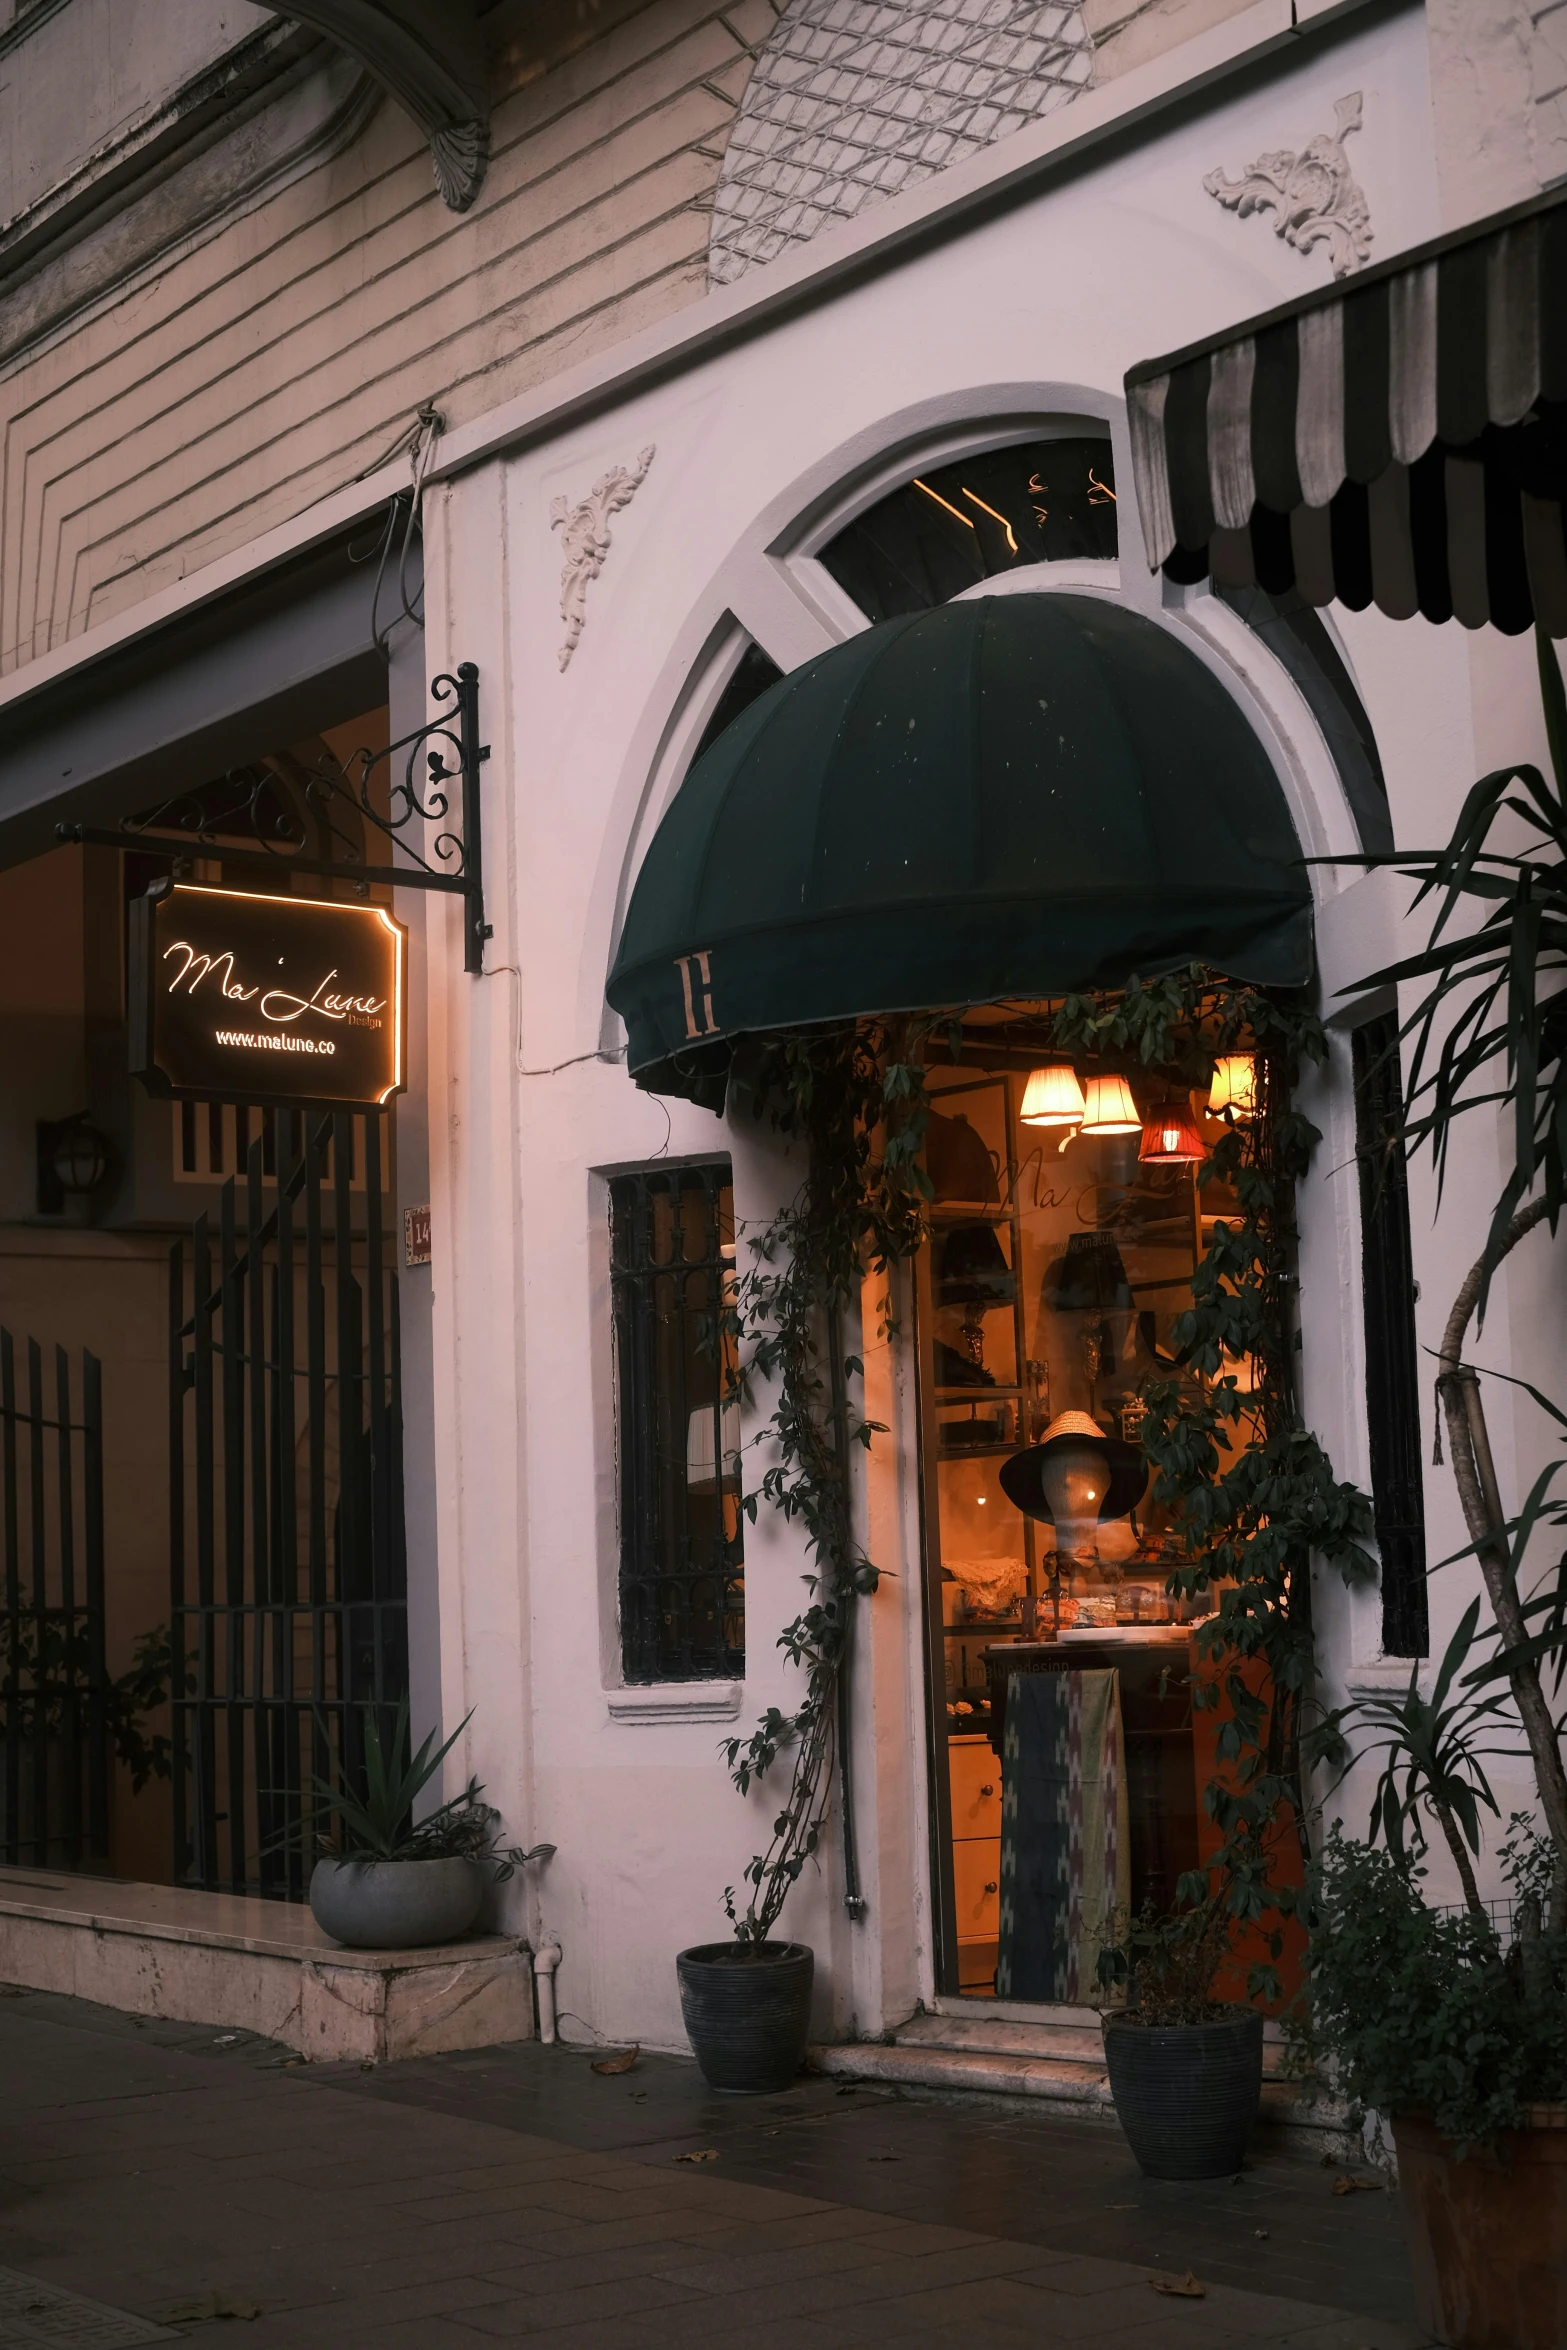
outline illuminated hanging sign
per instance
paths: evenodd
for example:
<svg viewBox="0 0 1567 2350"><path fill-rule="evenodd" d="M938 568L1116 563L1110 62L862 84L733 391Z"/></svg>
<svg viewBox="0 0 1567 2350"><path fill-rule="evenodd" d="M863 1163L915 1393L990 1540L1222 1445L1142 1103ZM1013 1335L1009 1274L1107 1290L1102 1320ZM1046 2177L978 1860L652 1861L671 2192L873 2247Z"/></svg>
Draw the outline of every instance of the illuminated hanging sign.
<svg viewBox="0 0 1567 2350"><path fill-rule="evenodd" d="M180 882L131 903L131 1069L158 1096L231 1101L283 1107L380 1108L405 1085L406 930L384 906L244 892Z"/></svg>

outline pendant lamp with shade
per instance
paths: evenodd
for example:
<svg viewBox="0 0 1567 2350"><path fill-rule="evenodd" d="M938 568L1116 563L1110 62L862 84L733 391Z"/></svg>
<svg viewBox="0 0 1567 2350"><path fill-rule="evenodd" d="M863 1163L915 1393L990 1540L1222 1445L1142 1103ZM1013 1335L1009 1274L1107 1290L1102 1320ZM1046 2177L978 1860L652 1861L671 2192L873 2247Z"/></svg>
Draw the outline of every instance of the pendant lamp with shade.
<svg viewBox="0 0 1567 2350"><path fill-rule="evenodd" d="M1194 1165L1202 1162L1208 1155L1188 1106L1184 1101L1164 1104L1149 1112L1142 1125L1142 1137L1138 1155L1140 1163L1162 1165Z"/></svg>
<svg viewBox="0 0 1567 2350"><path fill-rule="evenodd" d="M1257 1116L1256 1065L1254 1055L1242 1053L1222 1055L1216 1060L1208 1102L1209 1113L1236 1122L1248 1122Z"/></svg>
<svg viewBox="0 0 1567 2350"><path fill-rule="evenodd" d="M1022 1124L1043 1129L1076 1128L1082 1124L1085 1114L1085 1098L1082 1086L1071 1063L1063 1062L1036 1067L1028 1077L1019 1114Z"/></svg>
<svg viewBox="0 0 1567 2350"><path fill-rule="evenodd" d="M1086 1136L1109 1136L1140 1133L1143 1125L1128 1081L1121 1075L1090 1076L1085 1091L1085 1110L1080 1131Z"/></svg>

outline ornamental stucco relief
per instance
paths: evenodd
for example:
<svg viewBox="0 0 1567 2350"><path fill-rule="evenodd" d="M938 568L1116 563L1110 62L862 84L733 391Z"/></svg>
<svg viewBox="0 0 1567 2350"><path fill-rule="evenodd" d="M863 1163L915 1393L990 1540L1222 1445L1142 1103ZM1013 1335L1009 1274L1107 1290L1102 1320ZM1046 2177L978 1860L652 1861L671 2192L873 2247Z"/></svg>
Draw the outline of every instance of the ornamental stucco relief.
<svg viewBox="0 0 1567 2350"><path fill-rule="evenodd" d="M550 526L562 532L563 567L561 576L560 613L566 624L566 636L558 655L560 670L566 670L585 625L588 588L601 572L612 541L608 519L629 504L645 478L657 451L654 445L644 447L633 466L615 465L604 472L584 497L573 506L563 494L554 498L550 508Z"/></svg>
<svg viewBox="0 0 1567 2350"><path fill-rule="evenodd" d="M1204 190L1240 217L1268 209L1276 211L1275 233L1304 254L1325 243L1334 276L1342 278L1367 261L1373 240L1367 198L1353 174L1343 141L1362 126L1362 94L1357 91L1335 102L1336 132L1316 135L1299 151L1273 151L1260 156L1234 181L1218 169L1204 177Z"/></svg>
<svg viewBox="0 0 1567 2350"><path fill-rule="evenodd" d="M1093 43L1078 6L1047 0L791 0L760 52L729 141L715 196L708 265L711 284L730 284L748 270L1067 104L1092 81Z"/></svg>

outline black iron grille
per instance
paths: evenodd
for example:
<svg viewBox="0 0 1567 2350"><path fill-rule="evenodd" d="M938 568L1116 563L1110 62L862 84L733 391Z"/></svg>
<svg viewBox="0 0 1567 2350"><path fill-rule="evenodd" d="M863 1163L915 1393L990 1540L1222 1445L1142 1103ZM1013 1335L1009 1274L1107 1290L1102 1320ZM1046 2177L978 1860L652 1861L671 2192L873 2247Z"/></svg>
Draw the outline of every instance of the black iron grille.
<svg viewBox="0 0 1567 2350"><path fill-rule="evenodd" d="M1363 1024L1353 1034L1358 1159L1362 1220L1363 1288L1367 1361L1367 1404L1375 1531L1381 1562L1384 1653L1419 1658L1430 1650L1418 1387L1419 1377L1406 1160L1401 1133L1401 1077L1396 1016L1389 1014Z"/></svg>
<svg viewBox="0 0 1567 2350"><path fill-rule="evenodd" d="M743 1542L737 1405L727 1397L734 1347L723 1326L736 1264L730 1165L717 1161L697 1166L641 1172L612 1179L610 1189L619 1458L621 1639L624 1676L633 1683L737 1676L744 1670Z"/></svg>
<svg viewBox="0 0 1567 2350"><path fill-rule="evenodd" d="M215 1227L205 1214L171 1252L169 1297L171 1618L174 1656L184 1661L172 1701L175 1881L301 1901L331 1809L319 1785L362 1782L366 1724L373 1715L387 1738L408 1682L398 1297L382 1194L383 1114L282 1115L272 1126L277 1184L266 1184L264 1133L250 1134L243 1179L224 1183Z"/></svg>
<svg viewBox="0 0 1567 2350"><path fill-rule="evenodd" d="M104 1866L108 1856L109 1738L104 1640L102 1383L99 1361L88 1352L81 1355L81 1404L73 1401L70 1360L62 1347L53 1348L52 1381L46 1380L44 1351L36 1340L25 1340L26 1388L19 1379L12 1333L0 1329L0 1521L3 1525L4 1600L0 1608L0 1858L8 1865L77 1867L90 1860Z"/></svg>

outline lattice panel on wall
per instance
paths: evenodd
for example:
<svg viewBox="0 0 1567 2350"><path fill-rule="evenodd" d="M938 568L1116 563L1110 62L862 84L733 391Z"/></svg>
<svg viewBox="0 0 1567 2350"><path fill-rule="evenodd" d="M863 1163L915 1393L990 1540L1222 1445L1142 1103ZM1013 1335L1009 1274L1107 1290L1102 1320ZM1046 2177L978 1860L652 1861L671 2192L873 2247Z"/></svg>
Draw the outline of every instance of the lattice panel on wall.
<svg viewBox="0 0 1567 2350"><path fill-rule="evenodd" d="M725 285L765 261L1069 103L1093 78L1093 42L1078 7L1024 0L792 0L761 53L733 129L716 193L709 256L710 282Z"/></svg>

